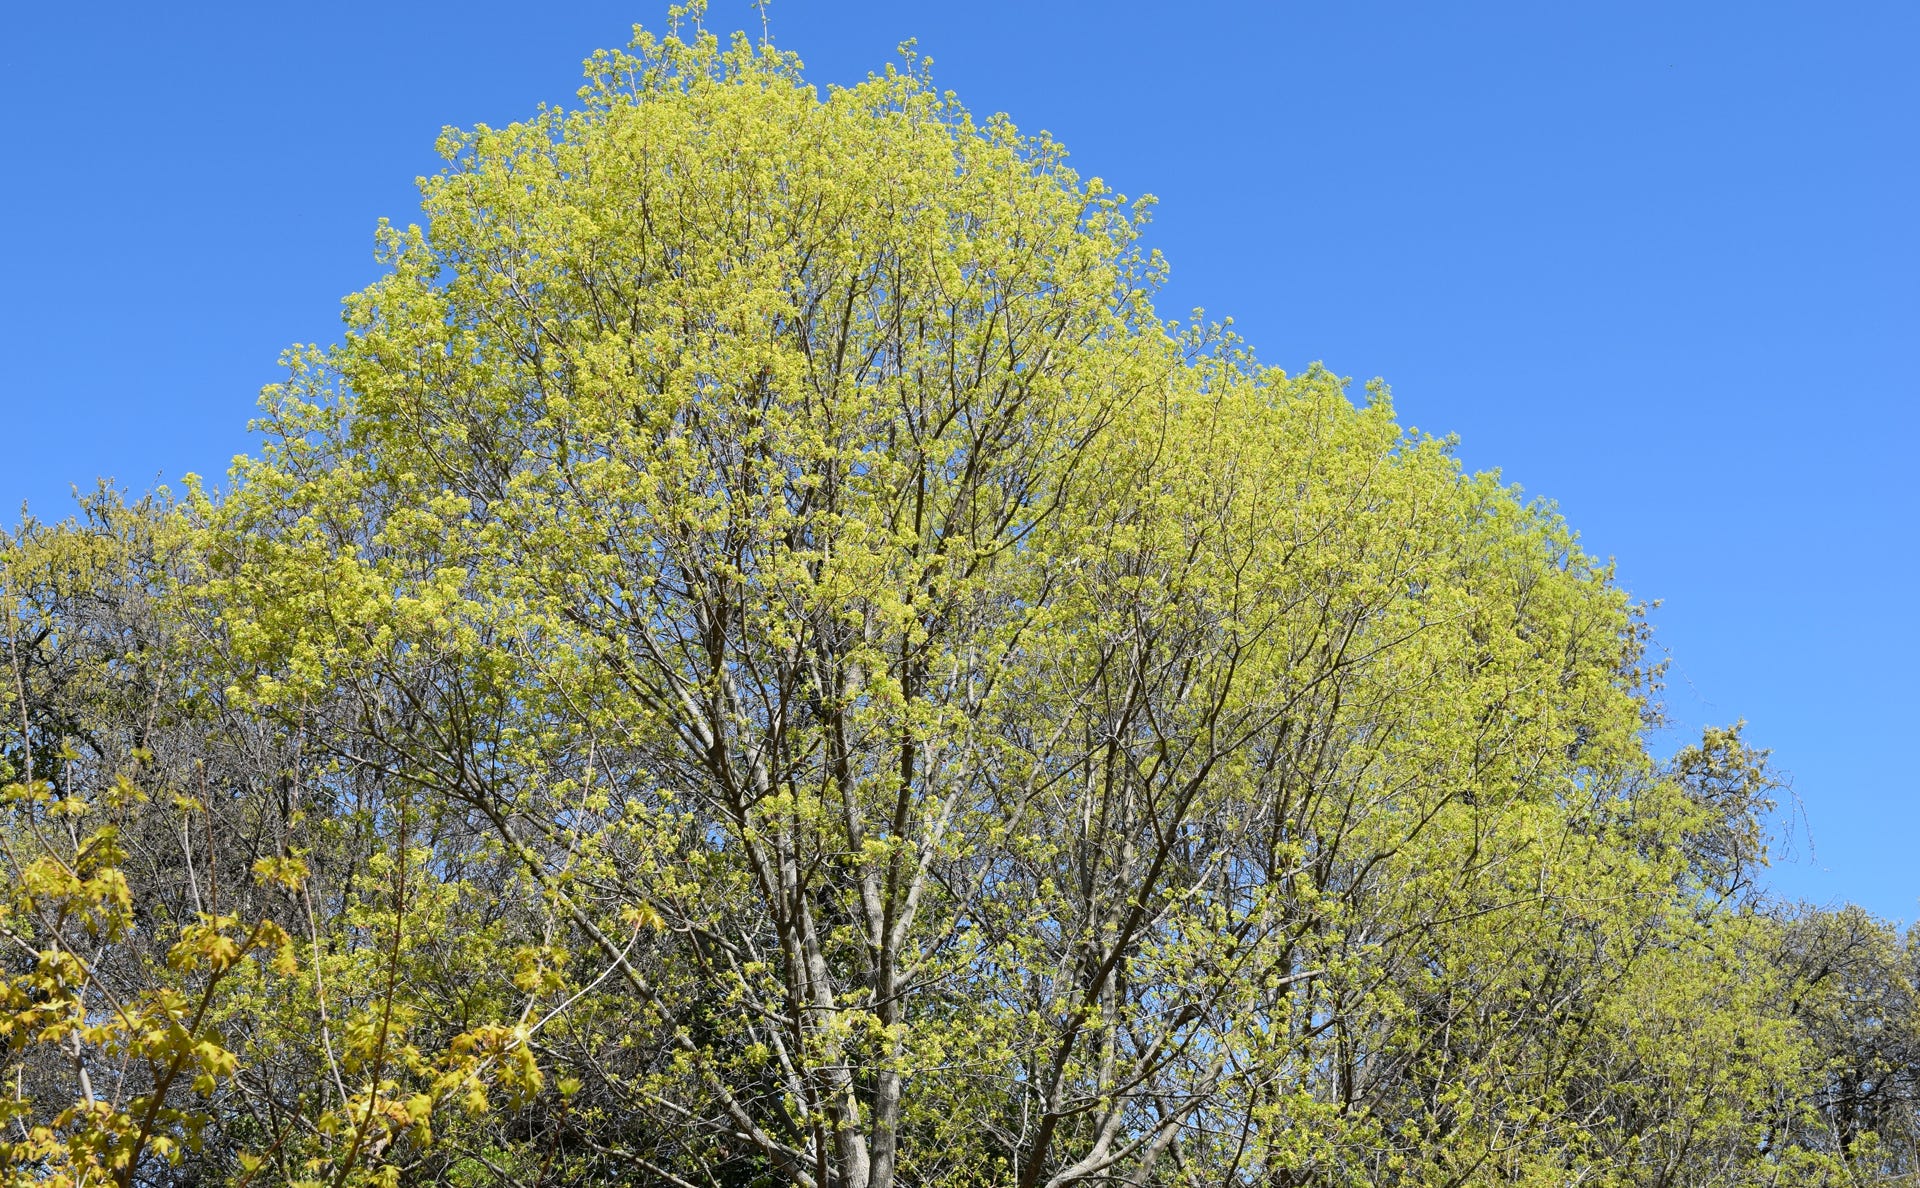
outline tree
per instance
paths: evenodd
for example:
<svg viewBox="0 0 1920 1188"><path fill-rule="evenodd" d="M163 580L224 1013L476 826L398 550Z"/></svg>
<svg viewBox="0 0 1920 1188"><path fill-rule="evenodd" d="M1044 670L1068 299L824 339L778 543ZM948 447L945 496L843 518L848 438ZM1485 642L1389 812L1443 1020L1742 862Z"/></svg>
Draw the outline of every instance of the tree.
<svg viewBox="0 0 1920 1188"><path fill-rule="evenodd" d="M104 489L84 503L85 522L50 528L28 521L14 538L0 537L0 602L10 677L0 702L14 728L0 754L0 943L0 1034L5 1036L11 1094L0 1109L11 1130L0 1142L0 1167L10 1183L130 1186L148 1166L175 1167L196 1156L238 1064L216 1020L238 985L292 972L289 935L259 906L256 886L242 873L222 887L211 805L183 794L191 771L204 795L209 755L196 731L183 733L165 674L176 653L154 603L182 549L179 533L151 500L130 507ZM183 791L157 812L146 788L170 785ZM188 827L196 818L207 825L203 848Z"/></svg>
<svg viewBox="0 0 1920 1188"><path fill-rule="evenodd" d="M1816 1183L1847 1165L1807 1130L1820 1065L1750 892L1765 768L1727 731L1662 767L1645 748L1656 688L1641 614L1556 516L1395 423L1387 389L1265 367L1222 326L1165 324L1151 305L1163 264L1139 242L1146 209L1069 170L1058 144L969 114L915 62L823 96L789 54L697 31L595 56L579 110L444 137L445 170L423 183L427 226L381 230L387 276L349 301L345 343L293 353L230 491L156 512L167 564L122 559L99 588L154 591L136 696L79 698L60 723L103 714L98 805L112 764L158 750L128 705L162 705L174 759L129 775L190 797L144 801L155 837L186 830L179 864L136 869L155 902L243 884L281 970L207 1002L228 1056L192 1175L238 1183L1074 1184ZM20 684L20 754L49 743L57 704ZM114 1137L100 1149L156 1183L181 1174ZM87 638L82 614L30 642ZM8 777L44 797L45 765Z"/></svg>

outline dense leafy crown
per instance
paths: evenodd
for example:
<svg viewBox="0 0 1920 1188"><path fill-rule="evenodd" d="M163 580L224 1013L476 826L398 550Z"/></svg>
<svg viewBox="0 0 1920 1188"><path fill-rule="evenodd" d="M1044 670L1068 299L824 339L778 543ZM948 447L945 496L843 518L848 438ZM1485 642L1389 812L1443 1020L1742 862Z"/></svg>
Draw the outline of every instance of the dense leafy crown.
<svg viewBox="0 0 1920 1188"><path fill-rule="evenodd" d="M821 95L789 54L695 30L592 58L580 108L444 137L445 170L423 182L426 227L381 229L384 277L348 302L345 342L294 353L228 493L128 506L103 493L79 524L22 527L2 553L10 657L0 1019L13 1074L0 1162L15 1183L1062 1185L1842 1184L1905 1166L1889 1144L1890 1073L1835 1078L1848 994L1906 984L1908 959L1872 921L1764 910L1751 891L1770 779L1733 730L1657 765L1645 741L1656 712L1640 614L1555 516L1396 424L1383 386L1355 405L1335 375L1265 368L1224 328L1163 323L1150 304L1163 266L1139 241L1145 211L1068 169L1062 149L935 91L920 60Z"/></svg>

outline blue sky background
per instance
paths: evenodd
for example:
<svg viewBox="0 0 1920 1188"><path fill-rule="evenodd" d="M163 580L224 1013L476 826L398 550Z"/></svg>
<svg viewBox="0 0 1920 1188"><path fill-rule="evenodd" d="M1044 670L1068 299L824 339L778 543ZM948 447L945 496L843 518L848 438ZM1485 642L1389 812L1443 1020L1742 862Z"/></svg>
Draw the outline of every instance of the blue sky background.
<svg viewBox="0 0 1920 1188"><path fill-rule="evenodd" d="M1670 710L1682 729L1742 717L1793 779L1809 824L1773 877L1779 891L1910 920L1920 913L1914 674L1920 671L1913 462L1920 419L1920 4L1002 3L773 1L773 32L820 83L857 80L911 36L967 104L1062 138L1082 172L1161 199L1151 239L1173 262L1162 312L1231 315L1269 363L1388 379L1406 422L1461 438L1461 457L1553 500L1638 597L1661 599L1657 638L1672 654ZM0 504L64 515L69 484L108 474L135 489L225 468L282 347L338 336L338 298L374 279L371 231L380 215L407 222L443 124L505 123L573 96L585 54L664 21L665 3L343 2L324 4L15 4L0 42L0 107L9 117L0 188ZM746 0L715 0L711 25L758 26Z"/></svg>

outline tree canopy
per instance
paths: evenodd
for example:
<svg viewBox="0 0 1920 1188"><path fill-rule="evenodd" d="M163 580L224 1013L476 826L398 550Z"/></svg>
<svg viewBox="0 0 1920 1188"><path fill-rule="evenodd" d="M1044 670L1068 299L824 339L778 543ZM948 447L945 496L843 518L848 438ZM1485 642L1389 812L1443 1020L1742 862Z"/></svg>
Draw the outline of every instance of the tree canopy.
<svg viewBox="0 0 1920 1188"><path fill-rule="evenodd" d="M1869 916L1771 904L1756 888L1776 781L1735 726L1663 760L1651 750L1660 694L1645 615L1557 516L1396 422L1386 387L1266 367L1223 325L1165 322L1152 306L1164 264L1140 240L1146 210L1069 169L1057 143L969 113L912 57L854 87L817 91L790 54L694 28L592 58L579 108L444 136L420 226L381 228L382 279L348 300L343 342L292 352L230 484L130 503L104 488L77 519L0 538L5 628L0 1013L8 1063L0 1164L15 1184L535 1185L1783 1185L1915 1183L1913 947Z"/></svg>

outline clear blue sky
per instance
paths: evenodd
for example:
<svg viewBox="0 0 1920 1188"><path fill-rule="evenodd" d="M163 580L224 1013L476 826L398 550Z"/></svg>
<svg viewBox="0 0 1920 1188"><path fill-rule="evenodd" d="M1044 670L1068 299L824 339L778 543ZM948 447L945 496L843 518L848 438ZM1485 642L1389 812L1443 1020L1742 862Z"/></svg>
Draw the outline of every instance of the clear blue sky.
<svg viewBox="0 0 1920 1188"><path fill-rule="evenodd" d="M1389 380L1406 421L1462 437L1462 457L1558 502L1593 552L1617 556L1628 589L1659 600L1658 639L1672 654L1670 709L1683 728L1742 717L1794 779L1816 847L1774 874L1781 891L1911 919L1920 913L1914 674L1920 671L1913 460L1920 424L1920 4L1081 3L985 0L943 4L773 0L773 32L820 83L856 80L913 36L966 103L1062 138L1082 172L1161 199L1153 239L1174 265L1163 311L1231 314L1268 362ZM542 101L571 101L581 57L664 18L664 3L343 2L324 4L16 4L0 42L0 108L10 115L0 210L6 232L0 330L0 503L64 515L69 484L108 474L137 490L192 470L217 475L249 442L243 426L284 345L336 337L339 297L374 278L370 234L379 215L406 221L440 126L519 119ZM746 0L715 0L712 25L758 25Z"/></svg>

